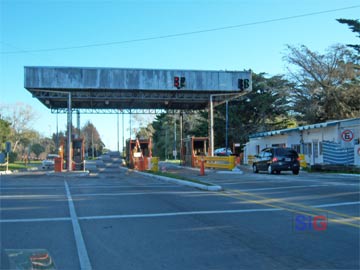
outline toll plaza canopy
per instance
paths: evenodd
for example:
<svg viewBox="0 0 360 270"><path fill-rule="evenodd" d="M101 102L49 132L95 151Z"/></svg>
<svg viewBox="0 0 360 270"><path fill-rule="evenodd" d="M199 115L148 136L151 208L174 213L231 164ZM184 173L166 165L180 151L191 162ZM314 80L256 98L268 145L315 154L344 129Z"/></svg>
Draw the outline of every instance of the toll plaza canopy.
<svg viewBox="0 0 360 270"><path fill-rule="evenodd" d="M68 94L71 93L71 106L73 110L87 111L114 110L150 109L171 110L200 110L208 107L210 95L238 93L251 91L251 71L216 71L182 70L140 69L116 68L56 67L25 67L25 77L24 86L30 93L47 107L56 112L66 111L68 107Z"/></svg>

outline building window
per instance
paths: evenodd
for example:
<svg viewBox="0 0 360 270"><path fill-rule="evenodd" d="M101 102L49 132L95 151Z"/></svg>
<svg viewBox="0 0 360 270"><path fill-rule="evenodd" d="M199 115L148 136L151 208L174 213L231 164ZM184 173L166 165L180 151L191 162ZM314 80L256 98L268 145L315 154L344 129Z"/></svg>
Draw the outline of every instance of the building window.
<svg viewBox="0 0 360 270"><path fill-rule="evenodd" d="M319 153L318 148L318 142L313 142L313 153L315 157L318 157L318 151Z"/></svg>
<svg viewBox="0 0 360 270"><path fill-rule="evenodd" d="M310 143L305 143L304 146L304 152L303 154L311 156L312 154L312 144Z"/></svg>

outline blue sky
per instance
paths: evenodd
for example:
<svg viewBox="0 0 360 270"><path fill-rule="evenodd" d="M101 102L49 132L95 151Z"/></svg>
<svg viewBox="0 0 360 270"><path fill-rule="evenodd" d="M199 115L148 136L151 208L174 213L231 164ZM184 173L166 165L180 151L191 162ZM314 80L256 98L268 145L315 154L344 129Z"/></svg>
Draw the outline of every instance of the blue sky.
<svg viewBox="0 0 360 270"><path fill-rule="evenodd" d="M1 104L14 104L19 101L31 105L38 116L32 127L47 137L56 130L56 117L38 101L32 97L23 87L23 66L74 66L97 67L148 68L175 69L229 70L252 69L255 73L264 72L273 75L286 73L286 64L283 60L286 50L286 44L295 45L306 45L313 51L324 52L332 45L339 43L345 44L358 43L358 38L346 26L336 22L336 18L359 19L360 3L354 0L303 0L299 1L279 0L242 0L234 1L220 0L216 1L194 0L173 1L169 0L102 1L4 0L0 0L0 68ZM89 120L94 123L107 147L115 150L117 144L116 115L81 115L81 124ZM221 28L230 26L238 27L166 38L153 39L149 38ZM59 127L61 131L65 129L66 115L59 115ZM125 116L125 129L128 129L128 116ZM139 39L149 39L135 42L120 43ZM298 16L320 12L314 15ZM320 13L338 9L338 11ZM88 46L79 49L78 46Z"/></svg>

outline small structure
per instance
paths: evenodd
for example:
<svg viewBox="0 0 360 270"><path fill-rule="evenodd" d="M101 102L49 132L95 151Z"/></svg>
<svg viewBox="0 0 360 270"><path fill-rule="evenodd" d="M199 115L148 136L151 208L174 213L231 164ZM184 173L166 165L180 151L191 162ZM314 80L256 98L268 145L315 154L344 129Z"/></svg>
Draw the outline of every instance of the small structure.
<svg viewBox="0 0 360 270"><path fill-rule="evenodd" d="M306 163L310 165L323 164L360 165L360 118L332 121L293 128L264 132L254 134L250 135L250 139L244 150L244 164L252 164L252 158L262 150L267 147L290 147L294 149L299 153L304 155Z"/></svg>
<svg viewBox="0 0 360 270"><path fill-rule="evenodd" d="M128 167L141 171L143 171L147 169L150 169L152 154L152 139L150 138L148 139L140 139L132 140L128 139L126 142L126 162Z"/></svg>
<svg viewBox="0 0 360 270"><path fill-rule="evenodd" d="M185 139L183 139L181 147L181 159L182 165L187 166L196 167L200 166L197 163L197 157L200 156L208 156L209 154L209 138L207 137L189 137Z"/></svg>

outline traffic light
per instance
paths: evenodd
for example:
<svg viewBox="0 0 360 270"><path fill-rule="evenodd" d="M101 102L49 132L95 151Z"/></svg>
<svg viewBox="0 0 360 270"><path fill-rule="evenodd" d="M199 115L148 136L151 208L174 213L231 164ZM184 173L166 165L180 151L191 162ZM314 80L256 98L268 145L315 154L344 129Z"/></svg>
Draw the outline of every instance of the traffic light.
<svg viewBox="0 0 360 270"><path fill-rule="evenodd" d="M174 87L177 87L175 88L180 89L180 78L177 76L175 76L174 79Z"/></svg>
<svg viewBox="0 0 360 270"><path fill-rule="evenodd" d="M249 88L250 86L250 84L249 79L238 79L238 89L240 89L242 91Z"/></svg>
<svg viewBox="0 0 360 270"><path fill-rule="evenodd" d="M244 80L242 79L238 79L238 87L240 90L244 90Z"/></svg>
<svg viewBox="0 0 360 270"><path fill-rule="evenodd" d="M180 80L180 88L182 88L186 86L186 81L185 77L181 77Z"/></svg>

